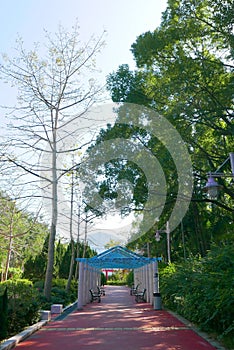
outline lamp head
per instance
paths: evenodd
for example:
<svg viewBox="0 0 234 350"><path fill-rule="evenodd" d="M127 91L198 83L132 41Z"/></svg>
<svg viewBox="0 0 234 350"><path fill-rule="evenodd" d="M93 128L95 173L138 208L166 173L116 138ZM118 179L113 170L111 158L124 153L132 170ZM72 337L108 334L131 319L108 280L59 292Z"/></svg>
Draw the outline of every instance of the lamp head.
<svg viewBox="0 0 234 350"><path fill-rule="evenodd" d="M161 231L157 230L155 236L156 241L159 242L161 237L160 234L160 232Z"/></svg>
<svg viewBox="0 0 234 350"><path fill-rule="evenodd" d="M211 199L217 199L219 190L222 186L219 185L215 180L213 176L209 175L208 180L204 189L208 194Z"/></svg>

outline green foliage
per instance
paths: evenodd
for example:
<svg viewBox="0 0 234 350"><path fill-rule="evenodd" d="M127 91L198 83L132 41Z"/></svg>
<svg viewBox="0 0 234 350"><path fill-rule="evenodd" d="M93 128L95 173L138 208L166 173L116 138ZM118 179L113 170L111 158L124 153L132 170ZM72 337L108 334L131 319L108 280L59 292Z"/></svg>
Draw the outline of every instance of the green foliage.
<svg viewBox="0 0 234 350"><path fill-rule="evenodd" d="M33 324L39 320L39 310L40 308L38 291L34 288L32 282L28 280L19 280L10 280L0 283L0 291L7 287L8 295L8 335L13 335L20 331L25 327Z"/></svg>
<svg viewBox="0 0 234 350"><path fill-rule="evenodd" d="M59 240L56 245L55 250L55 257L54 272L54 276L57 278L61 278L63 277L61 271L63 268L64 257L66 253L67 249L67 244L62 244L60 240ZM69 261L70 256L66 256L68 260L67 264L68 263L69 265L70 259ZM68 277L68 274L65 276ZM67 272L69 271L67 268Z"/></svg>
<svg viewBox="0 0 234 350"><path fill-rule="evenodd" d="M113 102L124 102L135 103L137 102L142 105L147 105L150 101L145 92L144 86L144 82L146 77L143 71L138 72L134 72L130 71L128 64L122 64L118 69L116 73L110 74L107 78L107 89L110 91Z"/></svg>
<svg viewBox="0 0 234 350"><path fill-rule="evenodd" d="M29 279L34 282L45 279L46 265L47 267L48 242L49 237L48 234L44 241L44 243L41 247L41 251L34 257L30 257L25 261L24 268L24 272L23 277ZM57 279L67 279L69 274L70 263L71 255L71 244L65 244L58 241L55 247L55 260L53 274L55 280L55 284ZM75 251L79 250L79 256L83 256L84 248L84 243L78 243L78 248L75 242ZM88 246L86 246L85 253L85 257L91 257L97 253ZM73 278L75 278L76 263L75 262L73 272Z"/></svg>
<svg viewBox="0 0 234 350"><path fill-rule="evenodd" d="M58 287L52 287L51 292L51 302L54 304L60 303L64 305L67 305L69 302L69 298L68 294L65 289L62 289Z"/></svg>
<svg viewBox="0 0 234 350"><path fill-rule="evenodd" d="M7 292L7 288L5 288L3 295L0 295L0 341L6 338L8 333L8 301Z"/></svg>
<svg viewBox="0 0 234 350"><path fill-rule="evenodd" d="M111 280L108 280L106 284L109 285L113 285L122 286L126 285L126 282L122 280L115 280L109 279Z"/></svg>
<svg viewBox="0 0 234 350"><path fill-rule="evenodd" d="M23 273L21 268L14 267L10 267L8 271L9 273L9 278L12 279L21 279L23 274Z"/></svg>
<svg viewBox="0 0 234 350"><path fill-rule="evenodd" d="M66 293L65 297L65 301L64 305L67 305L73 302L77 299L78 287L78 282L74 279L72 279L70 288L69 292ZM55 288L67 290L66 289L67 280L65 279L56 279L53 281L52 294L52 295L56 295L55 294L56 289L53 288Z"/></svg>
<svg viewBox="0 0 234 350"><path fill-rule="evenodd" d="M107 281L106 282L106 277L104 273L102 271L101 276L101 285L104 286L105 285Z"/></svg>
<svg viewBox="0 0 234 350"><path fill-rule="evenodd" d="M55 272L57 272L58 273L54 276L57 278L68 278L69 274L71 256L72 254L72 250L71 243L64 245L59 242L57 248L58 246L56 258ZM87 245L83 243L76 243L75 242L74 247L75 252L79 252L79 256L82 257L85 253L84 257L88 258L93 256L97 253ZM75 262L73 269L73 277L75 277L75 274L76 264Z"/></svg>
<svg viewBox="0 0 234 350"><path fill-rule="evenodd" d="M24 267L24 278L27 278L33 281L37 280L42 279L45 277L46 267L47 262L48 246L49 240L49 236L48 234L45 238L43 245L42 244L41 249L35 257L30 256L25 262Z"/></svg>
<svg viewBox="0 0 234 350"><path fill-rule="evenodd" d="M119 269L119 270L114 271L111 275L108 276L107 284L110 285L126 285L127 283L128 276L129 274L124 270Z"/></svg>
<svg viewBox="0 0 234 350"><path fill-rule="evenodd" d="M162 270L160 274L160 284L164 305L168 308L174 310L196 324L198 324L204 331L215 332L221 336L233 336L234 332L234 326L233 322L234 316L234 297L233 293L234 287L233 273L234 267L234 244L214 246L205 258L190 258L186 261L179 264L172 264Z"/></svg>
<svg viewBox="0 0 234 350"><path fill-rule="evenodd" d="M207 180L207 173L216 171L234 149L233 136L234 132L233 115L233 59L234 55L233 14L233 1L229 0L222 2L218 0L180 0L176 1L168 1L167 9L163 14L160 26L153 31L144 33L137 37L131 48L138 68L132 72L125 63L107 77L107 87L111 94L113 101L134 103L147 106L167 118L180 134L187 145L193 165L194 181L194 189L191 206L183 220L183 234L180 227L173 231L171 238L171 253L173 261L196 254L205 256L212 244L229 240L233 233L233 206L234 192L229 179L224 177L218 180L223 187L222 192L217 201L209 199L203 189ZM97 143L110 138L124 137L129 139L133 137L156 156L163 168L167 184L168 194L165 207L160 218L159 227L166 223L174 204L177 187L177 173L171 165L171 159L158 140L149 135L144 135L141 130L130 130L129 126L117 124L100 133ZM136 204L144 206L144 202L147 197L147 185L144 178L139 176L131 164L121 172L120 162L115 161L110 168L106 165L103 174L106 178L98 188L105 189L104 193L110 194L119 179L131 175L131 182L135 188L130 207L139 210ZM155 227L135 244L141 250L148 241L152 248L152 254L165 255L165 245L162 239L156 246L152 235ZM227 161L220 171L230 174L230 165Z"/></svg>
<svg viewBox="0 0 234 350"><path fill-rule="evenodd" d="M44 281L38 281L34 283L34 287L39 291L40 295L40 305L41 309L50 310L52 304L62 304L64 307L72 303L77 299L78 287L78 282L73 279L71 282L71 286L69 291L66 291L66 287L67 281L66 279L58 279L58 278L53 280L53 282L51 292L51 300L49 301L46 299L43 293L44 285Z"/></svg>
<svg viewBox="0 0 234 350"><path fill-rule="evenodd" d="M64 253L60 257L60 261L57 261L57 264L60 263L59 265L58 272L58 277L61 278L68 278L70 266L70 262L72 250L71 244L67 244L69 245L66 245ZM74 275L74 270L73 273ZM75 269L75 266L74 267Z"/></svg>
<svg viewBox="0 0 234 350"><path fill-rule="evenodd" d="M22 270L25 261L31 259L32 261L39 252L40 252L43 241L49 229L30 214L22 210L20 210L15 201L14 201L0 191L0 246L1 244L0 260L1 266L5 266L2 269L2 274L3 280L14 277L15 278L21 278Z"/></svg>
<svg viewBox="0 0 234 350"><path fill-rule="evenodd" d="M134 282L134 275L133 271L131 271L127 274L126 278L126 282L129 287L131 287Z"/></svg>

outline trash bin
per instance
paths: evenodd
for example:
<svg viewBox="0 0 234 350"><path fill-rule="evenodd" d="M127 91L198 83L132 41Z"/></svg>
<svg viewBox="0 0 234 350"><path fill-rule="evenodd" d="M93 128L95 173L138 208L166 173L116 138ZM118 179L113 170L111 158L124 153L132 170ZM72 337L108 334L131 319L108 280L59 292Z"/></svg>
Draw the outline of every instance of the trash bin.
<svg viewBox="0 0 234 350"><path fill-rule="evenodd" d="M161 310L162 308L161 294L157 292L155 292L153 293L154 299L154 310Z"/></svg>

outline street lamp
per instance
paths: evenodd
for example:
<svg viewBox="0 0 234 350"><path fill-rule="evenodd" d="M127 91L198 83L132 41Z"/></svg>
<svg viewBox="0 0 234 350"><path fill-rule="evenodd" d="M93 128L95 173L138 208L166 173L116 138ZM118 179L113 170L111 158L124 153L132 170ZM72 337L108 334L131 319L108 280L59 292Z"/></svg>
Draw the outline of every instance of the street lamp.
<svg viewBox="0 0 234 350"><path fill-rule="evenodd" d="M157 230L155 236L156 241L159 242L161 237L160 234L161 233L166 233L167 237L167 253L168 263L172 262L171 261L170 252L170 234L169 221L167 221L166 226L166 230Z"/></svg>
<svg viewBox="0 0 234 350"><path fill-rule="evenodd" d="M213 173L209 173L208 176L208 180L204 189L208 194L210 198L215 199L217 198L219 189L223 187L215 181L215 178L224 177L230 177L234 178L234 154L232 151L229 155L229 156L217 170ZM226 174L218 172L220 171L220 170L230 159L232 174Z"/></svg>

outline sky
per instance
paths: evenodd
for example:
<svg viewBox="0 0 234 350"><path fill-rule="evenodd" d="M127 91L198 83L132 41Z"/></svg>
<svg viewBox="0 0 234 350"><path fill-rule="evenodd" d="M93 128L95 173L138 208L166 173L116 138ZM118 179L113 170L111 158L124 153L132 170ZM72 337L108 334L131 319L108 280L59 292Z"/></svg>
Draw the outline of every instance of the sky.
<svg viewBox="0 0 234 350"><path fill-rule="evenodd" d="M44 36L44 30L54 33L57 32L59 24L69 29L77 20L80 26L80 37L81 41L87 42L93 34L98 37L106 30L105 42L106 43L97 60L97 67L101 69L100 80L101 84L105 83L106 76L110 73L117 70L118 66L122 64L129 64L130 68L134 69L135 65L130 48L138 36L147 31L152 31L160 25L162 12L166 9L167 1L165 0L94 0L0 0L0 53L7 53L9 56L14 55L15 42L18 35L23 38L24 45L29 51L33 46L34 41L43 44ZM13 89L0 82L0 106L11 105L14 105L16 93ZM3 111L0 107L0 123L4 124Z"/></svg>
<svg viewBox="0 0 234 350"><path fill-rule="evenodd" d="M120 64L127 63L134 69L134 64L133 57L130 51L131 46L139 35L149 30L153 30L161 23L161 14L166 8L166 0L97 0L7 0L0 0L1 9L0 14L0 52L15 54L13 50L18 33L23 39L26 47L31 48L34 42L38 42L43 43L44 37L44 28L52 33L56 32L60 22L64 27L69 28L74 24L77 18L80 28L80 36L85 41L89 40L92 35L99 36L106 30L106 35L105 40L106 44L97 61L98 66L102 71L103 80L107 74L116 70ZM4 100L7 96L1 87L0 101L0 105L4 104Z"/></svg>

